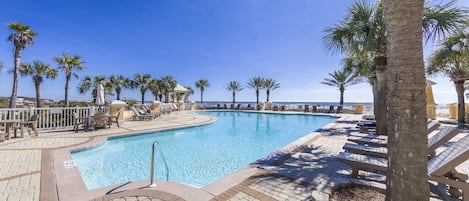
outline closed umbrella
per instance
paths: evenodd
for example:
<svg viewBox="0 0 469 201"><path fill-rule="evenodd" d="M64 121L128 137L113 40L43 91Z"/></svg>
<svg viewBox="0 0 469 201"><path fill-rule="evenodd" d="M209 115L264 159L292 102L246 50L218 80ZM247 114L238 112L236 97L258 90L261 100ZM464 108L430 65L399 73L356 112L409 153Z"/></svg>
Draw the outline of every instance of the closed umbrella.
<svg viewBox="0 0 469 201"><path fill-rule="evenodd" d="M97 92L96 104L99 106L99 110L100 112L95 113L92 120L94 128L101 127L106 127L107 124L106 119L104 112L101 111L101 106L105 104L105 100L104 89L101 83L98 87Z"/></svg>
<svg viewBox="0 0 469 201"><path fill-rule="evenodd" d="M105 100L104 89L101 83L98 87L97 94L96 104L100 106L105 104Z"/></svg>

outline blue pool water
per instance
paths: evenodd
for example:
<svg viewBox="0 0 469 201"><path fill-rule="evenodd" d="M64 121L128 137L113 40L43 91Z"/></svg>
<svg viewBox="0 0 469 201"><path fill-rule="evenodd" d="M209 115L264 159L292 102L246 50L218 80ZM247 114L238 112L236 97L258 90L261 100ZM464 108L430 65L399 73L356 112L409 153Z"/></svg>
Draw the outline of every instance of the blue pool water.
<svg viewBox="0 0 469 201"><path fill-rule="evenodd" d="M151 151L151 147L154 140L159 140L170 170L169 180L200 186L204 186L245 166L255 161L334 120L335 117L306 115L269 114L236 112L204 112L200 114L215 116L218 121L209 125L151 133L142 135L111 139L104 145L71 154L75 161L87 187L93 189L109 185L134 181L149 179ZM159 180L165 179L163 164L157 153L156 158L155 177Z"/></svg>

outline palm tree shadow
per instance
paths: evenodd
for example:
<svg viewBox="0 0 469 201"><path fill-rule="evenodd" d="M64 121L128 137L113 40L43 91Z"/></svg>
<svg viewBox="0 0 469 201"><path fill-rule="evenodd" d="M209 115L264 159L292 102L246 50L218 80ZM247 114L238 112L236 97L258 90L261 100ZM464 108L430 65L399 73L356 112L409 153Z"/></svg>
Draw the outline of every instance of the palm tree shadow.
<svg viewBox="0 0 469 201"><path fill-rule="evenodd" d="M270 182L282 185L293 185L293 191L310 191L315 189L321 191L330 191L335 183L350 183L349 181L351 170L347 165L339 162L335 159L336 153L326 152L319 146L313 145L309 145L293 155L268 173L256 176L260 180L266 182Z"/></svg>
<svg viewBox="0 0 469 201"><path fill-rule="evenodd" d="M315 132L321 132L321 135L328 136L342 136L346 137L350 135L351 132L355 132L359 131L359 129L355 127L344 127L342 128L327 128L325 129L321 128L316 130Z"/></svg>
<svg viewBox="0 0 469 201"><path fill-rule="evenodd" d="M350 169L347 165L339 162L335 159L335 154L327 153L320 149L320 147L313 145L309 145L311 146L306 147L300 152L294 155L290 159L286 161L278 167L275 171L278 174L286 177L298 179L304 182L311 184L315 186L323 185L327 185L336 180L337 178L345 176L345 177L349 177L348 173Z"/></svg>

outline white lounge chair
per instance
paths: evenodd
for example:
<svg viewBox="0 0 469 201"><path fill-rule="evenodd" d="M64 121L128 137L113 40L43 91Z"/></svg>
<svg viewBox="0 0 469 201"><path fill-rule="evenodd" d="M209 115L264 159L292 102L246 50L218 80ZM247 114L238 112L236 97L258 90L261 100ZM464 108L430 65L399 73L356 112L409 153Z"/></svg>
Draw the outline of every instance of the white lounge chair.
<svg viewBox="0 0 469 201"><path fill-rule="evenodd" d="M446 126L442 128L435 134L428 139L428 144L429 156L432 157L435 155L435 150L454 137L459 133L458 129L455 127ZM360 144L346 143L343 148L346 151L352 153L369 155L387 158L387 147L382 147L368 146Z"/></svg>
<svg viewBox="0 0 469 201"><path fill-rule="evenodd" d="M466 136L448 147L443 151L428 161L428 179L430 180L449 185L451 194L458 194L459 191L455 191L456 188L462 190L463 201L469 201L469 184L464 181L467 180L467 175L457 173L454 168L469 159L469 135ZM360 170L374 169L386 172L388 163L387 159L373 156L355 154L346 152L342 152L335 158L339 161L350 165L352 169L351 177L357 177Z"/></svg>
<svg viewBox="0 0 469 201"><path fill-rule="evenodd" d="M371 146L382 147L386 147L387 145L387 136L370 134L354 132L353 132L349 135L352 135L347 139L350 141L360 144L366 144ZM435 121L429 121L427 125L427 134L429 134L441 125L437 122Z"/></svg>
<svg viewBox="0 0 469 201"><path fill-rule="evenodd" d="M132 117L133 120L151 120L153 119L153 115L145 113L144 111L140 111L136 108L134 107L129 108L134 112L134 115Z"/></svg>

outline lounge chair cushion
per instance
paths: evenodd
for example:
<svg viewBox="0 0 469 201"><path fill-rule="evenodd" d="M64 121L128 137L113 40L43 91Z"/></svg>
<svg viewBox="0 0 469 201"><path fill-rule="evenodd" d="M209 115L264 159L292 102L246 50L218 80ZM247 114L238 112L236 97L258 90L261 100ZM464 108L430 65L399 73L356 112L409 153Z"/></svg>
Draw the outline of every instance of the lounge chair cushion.
<svg viewBox="0 0 469 201"><path fill-rule="evenodd" d="M136 108L139 114L141 115L145 115L146 113L140 109L138 108Z"/></svg>

